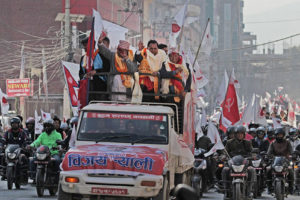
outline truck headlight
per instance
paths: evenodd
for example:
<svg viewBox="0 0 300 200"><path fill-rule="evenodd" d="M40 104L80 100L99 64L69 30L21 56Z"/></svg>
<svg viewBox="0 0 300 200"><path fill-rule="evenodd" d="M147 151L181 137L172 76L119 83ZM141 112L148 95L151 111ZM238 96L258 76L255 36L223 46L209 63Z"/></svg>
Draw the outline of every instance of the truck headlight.
<svg viewBox="0 0 300 200"><path fill-rule="evenodd" d="M47 154L45 153L37 153L36 156L38 160L45 160L47 156Z"/></svg>
<svg viewBox="0 0 300 200"><path fill-rule="evenodd" d="M13 152L13 153L8 152L7 155L8 158L11 159L15 159L16 157L16 153Z"/></svg>
<svg viewBox="0 0 300 200"><path fill-rule="evenodd" d="M245 165L232 165L232 168L234 172L239 173L243 171Z"/></svg>

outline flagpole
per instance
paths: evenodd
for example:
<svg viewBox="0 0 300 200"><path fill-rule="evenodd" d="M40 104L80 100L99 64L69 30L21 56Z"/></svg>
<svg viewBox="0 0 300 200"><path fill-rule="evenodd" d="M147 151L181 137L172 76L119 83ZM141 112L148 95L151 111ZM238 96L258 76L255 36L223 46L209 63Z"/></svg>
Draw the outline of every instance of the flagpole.
<svg viewBox="0 0 300 200"><path fill-rule="evenodd" d="M204 35L205 37L206 30L210 21L210 18L208 18L206 25L206 26L202 35L202 37L200 43L198 47L197 52L195 56L195 57L192 68L194 68L195 63L197 59L199 52L203 41Z"/></svg>
<svg viewBox="0 0 300 200"><path fill-rule="evenodd" d="M182 26L180 32L179 40L178 47L178 51L180 54L180 47L183 34L184 28L185 19L186 17L187 7L186 7L184 12L184 16ZM189 0L187 0L186 3L187 4L183 6L188 6L189 2Z"/></svg>

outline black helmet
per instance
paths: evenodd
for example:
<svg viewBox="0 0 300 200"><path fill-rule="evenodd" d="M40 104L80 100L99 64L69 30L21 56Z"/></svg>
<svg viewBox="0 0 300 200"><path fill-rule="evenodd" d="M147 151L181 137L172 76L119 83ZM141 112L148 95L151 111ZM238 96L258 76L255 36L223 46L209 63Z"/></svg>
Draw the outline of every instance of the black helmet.
<svg viewBox="0 0 300 200"><path fill-rule="evenodd" d="M273 135L274 135L275 132L273 127L271 126L270 125L267 129L267 134L268 136Z"/></svg>
<svg viewBox="0 0 300 200"><path fill-rule="evenodd" d="M262 126L261 126L256 130L257 132L257 134L265 134L265 128Z"/></svg>
<svg viewBox="0 0 300 200"><path fill-rule="evenodd" d="M14 122L15 123L20 124L21 122L20 118L18 117L13 117L10 121L11 126Z"/></svg>
<svg viewBox="0 0 300 200"><path fill-rule="evenodd" d="M285 130L282 128L276 128L275 131L275 136L279 136L277 135L282 134L285 136Z"/></svg>
<svg viewBox="0 0 300 200"><path fill-rule="evenodd" d="M246 128L244 126L240 125L241 126L238 126L236 130L236 134L239 133L244 133L245 135L246 131Z"/></svg>
<svg viewBox="0 0 300 200"><path fill-rule="evenodd" d="M255 128L250 128L248 132L249 134L252 133L256 133L257 129Z"/></svg>
<svg viewBox="0 0 300 200"><path fill-rule="evenodd" d="M290 136L292 136L296 135L297 131L297 129L295 128L290 128L289 133Z"/></svg>
<svg viewBox="0 0 300 200"><path fill-rule="evenodd" d="M78 120L78 116L75 116L71 118L70 123L72 129L74 124L76 126L77 126Z"/></svg>
<svg viewBox="0 0 300 200"><path fill-rule="evenodd" d="M226 135L229 136L231 134L235 134L236 130L237 129L233 126L229 126L226 131Z"/></svg>
<svg viewBox="0 0 300 200"><path fill-rule="evenodd" d="M35 124L35 119L33 117L29 117L26 121L26 125L29 124Z"/></svg>

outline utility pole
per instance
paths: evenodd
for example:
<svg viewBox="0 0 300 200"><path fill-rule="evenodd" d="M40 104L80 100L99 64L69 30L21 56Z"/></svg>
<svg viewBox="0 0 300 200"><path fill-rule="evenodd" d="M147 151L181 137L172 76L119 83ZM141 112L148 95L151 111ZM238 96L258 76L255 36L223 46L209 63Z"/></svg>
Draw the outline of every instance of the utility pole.
<svg viewBox="0 0 300 200"><path fill-rule="evenodd" d="M72 47L71 42L70 25L70 0L65 0L65 45L67 48L67 53L68 51L67 59L65 60L69 61L72 61Z"/></svg>
<svg viewBox="0 0 300 200"><path fill-rule="evenodd" d="M48 113L49 111L48 96L48 85L47 74L46 67L45 52L43 47L42 49L42 63L43 69L42 67L43 77L43 85L46 101L46 109Z"/></svg>
<svg viewBox="0 0 300 200"><path fill-rule="evenodd" d="M24 51L25 43L23 42L21 50L21 65L20 74L19 78L22 79L24 78L25 70L25 62ZM27 117L25 115L25 99L22 95L21 97L19 97L20 99L20 104L19 102L20 111L19 109L20 113L19 113L23 118ZM16 100L17 102L17 97Z"/></svg>
<svg viewBox="0 0 300 200"><path fill-rule="evenodd" d="M68 52L67 56L66 61L71 62L73 59L71 39L70 28L70 0L65 0L65 46L67 46L67 50ZM66 85L65 84L63 95L64 93L63 100L63 117L67 119L68 118L70 117L70 111L71 113L69 98L65 98L68 97L68 93Z"/></svg>

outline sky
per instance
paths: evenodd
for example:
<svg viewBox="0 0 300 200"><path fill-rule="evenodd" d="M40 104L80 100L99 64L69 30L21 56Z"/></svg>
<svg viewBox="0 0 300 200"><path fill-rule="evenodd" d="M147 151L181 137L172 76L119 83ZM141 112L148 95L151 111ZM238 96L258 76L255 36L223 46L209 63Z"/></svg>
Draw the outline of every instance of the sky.
<svg viewBox="0 0 300 200"><path fill-rule="evenodd" d="M275 40L289 36L300 32L300 0L244 0L244 16L245 30L257 35L257 44L263 43ZM281 52L284 45L285 48L298 45L300 44L300 36L280 42L275 43L276 52ZM279 21L285 21L283 22L277 22Z"/></svg>

